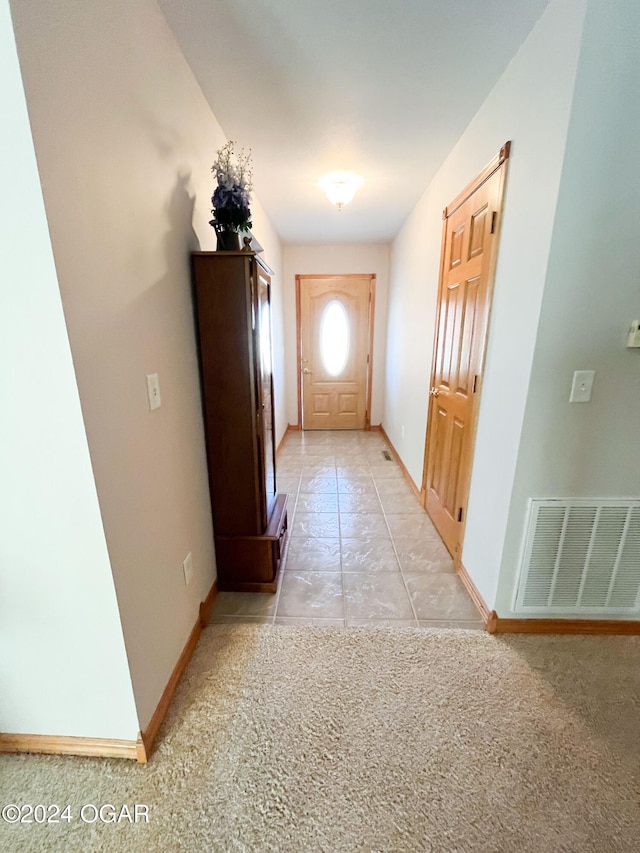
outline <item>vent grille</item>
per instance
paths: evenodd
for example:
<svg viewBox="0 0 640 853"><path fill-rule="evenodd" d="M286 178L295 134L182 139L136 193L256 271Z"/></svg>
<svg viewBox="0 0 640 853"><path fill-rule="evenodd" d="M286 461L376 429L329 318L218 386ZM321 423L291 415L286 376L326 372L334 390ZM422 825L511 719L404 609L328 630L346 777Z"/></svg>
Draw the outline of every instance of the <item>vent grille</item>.
<svg viewBox="0 0 640 853"><path fill-rule="evenodd" d="M602 499L585 501L558 500L532 501L516 600L515 611L537 613L570 612L588 614L592 616L636 612L640 605L640 501Z"/></svg>
<svg viewBox="0 0 640 853"><path fill-rule="evenodd" d="M381 450L382 455L386 461L392 461L392 457L390 452L387 450L383 450L382 452Z"/></svg>

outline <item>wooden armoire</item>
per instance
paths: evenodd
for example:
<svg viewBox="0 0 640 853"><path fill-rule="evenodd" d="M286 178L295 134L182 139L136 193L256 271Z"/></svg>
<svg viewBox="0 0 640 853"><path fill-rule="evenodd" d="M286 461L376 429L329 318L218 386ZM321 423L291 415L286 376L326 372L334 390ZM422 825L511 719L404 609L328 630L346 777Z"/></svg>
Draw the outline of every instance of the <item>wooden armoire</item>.
<svg viewBox="0 0 640 853"><path fill-rule="evenodd" d="M271 269L253 252L218 252L193 252L192 263L205 434L219 590L275 592L280 561L287 535L287 494L277 495L273 406L271 319Z"/></svg>

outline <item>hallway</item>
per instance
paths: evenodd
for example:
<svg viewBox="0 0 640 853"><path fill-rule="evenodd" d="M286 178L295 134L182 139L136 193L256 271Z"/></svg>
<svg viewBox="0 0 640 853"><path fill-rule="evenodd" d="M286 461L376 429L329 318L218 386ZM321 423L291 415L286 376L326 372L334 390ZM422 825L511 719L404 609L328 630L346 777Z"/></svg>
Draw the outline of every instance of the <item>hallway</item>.
<svg viewBox="0 0 640 853"><path fill-rule="evenodd" d="M211 622L272 622L284 624L417 627L462 627L479 629L483 627L475 608L454 570L451 558L409 486L398 464L384 455L388 447L379 431L289 432L277 459L278 491L289 493L289 541L276 595L220 592L214 605Z"/></svg>

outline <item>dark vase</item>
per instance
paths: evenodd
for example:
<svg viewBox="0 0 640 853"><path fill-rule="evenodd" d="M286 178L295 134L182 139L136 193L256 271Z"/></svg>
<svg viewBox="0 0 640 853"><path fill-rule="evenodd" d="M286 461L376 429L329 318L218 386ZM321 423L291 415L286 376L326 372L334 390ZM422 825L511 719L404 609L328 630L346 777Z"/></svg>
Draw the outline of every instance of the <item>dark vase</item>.
<svg viewBox="0 0 640 853"><path fill-rule="evenodd" d="M232 228L216 225L215 227L217 238L217 251L240 251L240 237L238 231Z"/></svg>

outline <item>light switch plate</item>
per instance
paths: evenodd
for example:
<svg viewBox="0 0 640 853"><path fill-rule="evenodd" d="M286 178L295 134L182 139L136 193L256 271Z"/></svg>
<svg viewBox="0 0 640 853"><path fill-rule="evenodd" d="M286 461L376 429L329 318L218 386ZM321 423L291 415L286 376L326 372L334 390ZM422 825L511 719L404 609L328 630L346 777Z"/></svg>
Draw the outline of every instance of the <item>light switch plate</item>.
<svg viewBox="0 0 640 853"><path fill-rule="evenodd" d="M574 371L569 403L587 403L591 401L592 392L595 375L595 371L591 370Z"/></svg>
<svg viewBox="0 0 640 853"><path fill-rule="evenodd" d="M158 373L153 373L155 374L146 375L147 388L149 403L150 411L157 409L161 406L161 399Z"/></svg>

